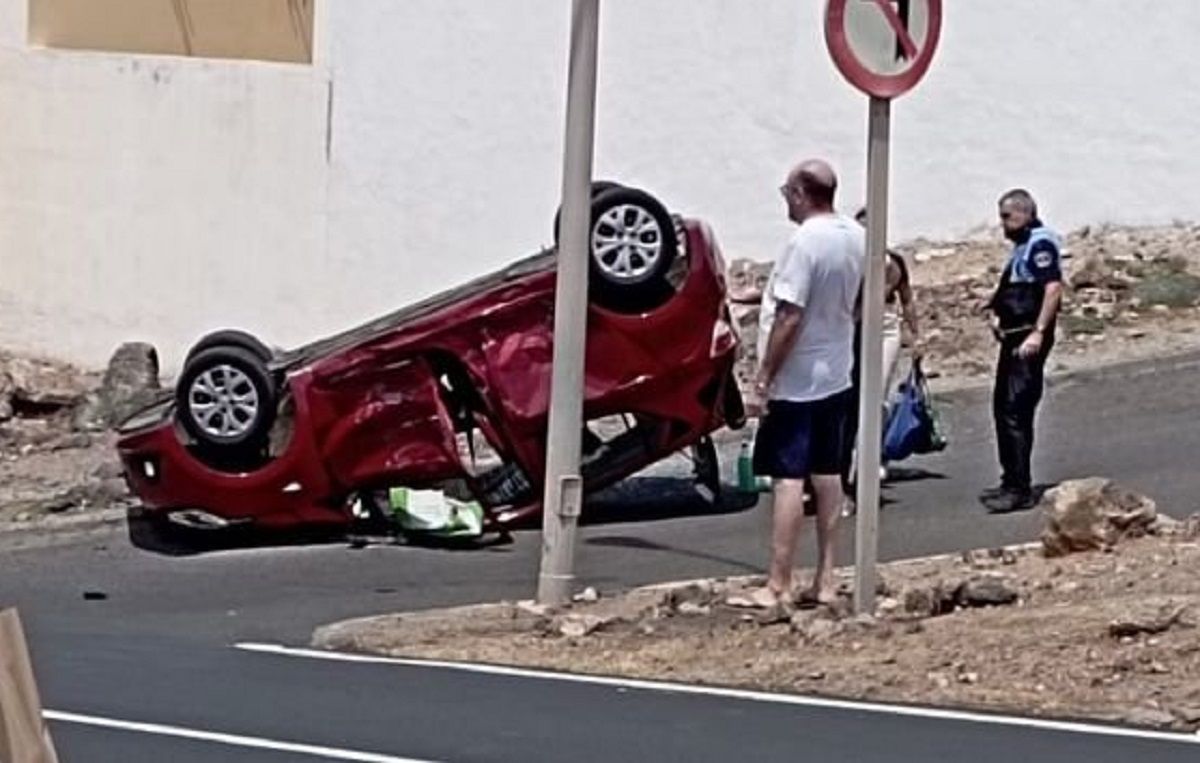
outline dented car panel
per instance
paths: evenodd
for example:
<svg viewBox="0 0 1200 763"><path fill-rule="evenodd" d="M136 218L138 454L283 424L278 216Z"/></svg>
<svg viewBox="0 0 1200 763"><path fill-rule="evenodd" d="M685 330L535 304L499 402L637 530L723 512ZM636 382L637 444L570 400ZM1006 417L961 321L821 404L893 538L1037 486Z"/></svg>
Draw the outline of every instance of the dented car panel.
<svg viewBox="0 0 1200 763"><path fill-rule="evenodd" d="M199 458L172 417L172 400L133 418L122 427L118 448L131 486L149 510L166 513L197 509L228 521L280 527L303 523L344 523L352 520L347 504L357 491L400 485L422 488L461 480L489 510L492 522L513 522L538 512L544 471L553 343L554 252L547 251L486 277L340 335L276 356L269 367L283 382L287 428L266 464L233 472ZM603 488L729 424L741 425L741 400L731 375L738 343L729 323L722 258L710 228L696 220L676 221L687 268L673 295L656 309L628 314L589 304L584 411L587 421L619 416L631 424L629 430L585 448L584 477L588 491ZM482 471L475 468L475 437L482 437L500 463Z"/></svg>

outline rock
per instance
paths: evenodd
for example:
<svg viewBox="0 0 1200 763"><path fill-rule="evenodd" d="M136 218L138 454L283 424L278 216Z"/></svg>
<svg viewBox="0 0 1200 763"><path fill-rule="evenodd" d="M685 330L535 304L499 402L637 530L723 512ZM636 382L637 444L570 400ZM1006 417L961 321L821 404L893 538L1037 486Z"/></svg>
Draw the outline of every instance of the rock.
<svg viewBox="0 0 1200 763"><path fill-rule="evenodd" d="M1194 514L1184 521L1183 526L1178 534L1186 540L1194 540L1200 537L1200 514Z"/></svg>
<svg viewBox="0 0 1200 763"><path fill-rule="evenodd" d="M850 620L850 624L855 628L859 630L873 630L878 624L877 620L871 613L862 613L854 617Z"/></svg>
<svg viewBox="0 0 1200 763"><path fill-rule="evenodd" d="M719 596L715 585L709 581L701 581L671 588L665 595L664 606L679 611L685 603L689 603L706 607L711 605Z"/></svg>
<svg viewBox="0 0 1200 763"><path fill-rule="evenodd" d="M1174 726L1177 718L1171 713L1158 709L1137 707L1130 710L1122 715L1123 720L1134 725L1158 728L1168 728Z"/></svg>
<svg viewBox="0 0 1200 763"><path fill-rule="evenodd" d="M12 399L15 392L15 385L11 376L7 371L0 370L0 422L7 421L12 418L14 414L13 403Z"/></svg>
<svg viewBox="0 0 1200 763"><path fill-rule="evenodd" d="M46 449L52 451L75 450L86 449L90 447L93 443L92 437L84 433L74 433L55 438L46 444Z"/></svg>
<svg viewBox="0 0 1200 763"><path fill-rule="evenodd" d="M950 584L940 581L928 587L913 588L905 591L903 599L905 613L919 617L933 617L952 612L956 604L956 591L962 584L958 582Z"/></svg>
<svg viewBox="0 0 1200 763"><path fill-rule="evenodd" d="M801 610L793 613L790 619L790 627L793 632L799 634L805 633L808 628L817 618L816 613L810 610Z"/></svg>
<svg viewBox="0 0 1200 763"><path fill-rule="evenodd" d="M530 600L524 600L517 603L517 609L526 614L538 617L545 617L551 613L552 608L546 605L540 604Z"/></svg>
<svg viewBox="0 0 1200 763"><path fill-rule="evenodd" d="M763 610L755 616L755 622L760 626L770 626L790 622L792 617L789 607L782 604L777 604Z"/></svg>
<svg viewBox="0 0 1200 763"><path fill-rule="evenodd" d="M1018 560L1015 552L1008 548L994 548L990 549L976 549L963 552L962 561L973 568L984 569L1003 565L1008 566L1016 564Z"/></svg>
<svg viewBox="0 0 1200 763"><path fill-rule="evenodd" d="M581 638L592 634L603 628L612 622L613 618L608 618L590 614L572 614L561 617L555 625L555 629L560 635L570 638Z"/></svg>
<svg viewBox="0 0 1200 763"><path fill-rule="evenodd" d="M1140 613L1126 616L1109 624L1109 635L1118 639L1129 638L1144 634L1159 634L1182 622L1184 617L1188 610L1187 605L1166 605L1154 613Z"/></svg>
<svg viewBox="0 0 1200 763"><path fill-rule="evenodd" d="M705 616L711 613L711 607L708 605L699 604L695 602L685 601L678 606L676 611L681 615L686 616Z"/></svg>
<svg viewBox="0 0 1200 763"><path fill-rule="evenodd" d="M75 405L84 394L85 385L79 373L71 368L25 358L12 358L7 361L3 370L8 378L11 389L9 399L14 411L24 407L35 415L51 413Z"/></svg>
<svg viewBox="0 0 1200 763"><path fill-rule="evenodd" d="M971 549L963 552L961 558L963 563L973 568L980 569L998 566L999 560L993 557L986 551L982 549Z"/></svg>
<svg viewBox="0 0 1200 763"><path fill-rule="evenodd" d="M1108 278L1112 273L1112 269L1100 256L1092 254L1084 257L1075 264L1069 277L1069 285L1074 289L1097 288L1103 286Z"/></svg>
<svg viewBox="0 0 1200 763"><path fill-rule="evenodd" d="M78 429L101 429L118 425L138 410L154 402L161 394L159 375L159 361L156 349L148 343L133 342L123 344L117 349L110 360L99 392L85 400L77 414L75 424Z"/></svg>
<svg viewBox="0 0 1200 763"><path fill-rule="evenodd" d="M823 618L808 619L797 622L793 617L792 624L792 630L804 638L809 644L817 644L825 642L840 635L844 632L844 626L839 622Z"/></svg>
<svg viewBox="0 0 1200 763"><path fill-rule="evenodd" d="M878 602L877 609L880 617L884 617L892 615L901 610L902 606L902 602L895 598L885 597Z"/></svg>
<svg viewBox="0 0 1200 763"><path fill-rule="evenodd" d="M1170 536L1178 534L1183 527L1184 523L1177 520L1164 514L1158 514L1147 530L1149 534L1157 536Z"/></svg>
<svg viewBox="0 0 1200 763"><path fill-rule="evenodd" d="M1156 536L1176 538L1187 540L1193 540L1200 536L1200 514L1195 514L1182 521L1174 519L1165 515L1158 515L1155 521L1149 529L1149 533Z"/></svg>
<svg viewBox="0 0 1200 763"><path fill-rule="evenodd" d="M1189 725L1200 724L1200 705L1182 705L1171 708L1173 715L1182 722Z"/></svg>
<svg viewBox="0 0 1200 763"><path fill-rule="evenodd" d="M121 464L118 460L114 459L105 462L101 464L92 471L91 476L100 480L104 480L123 479L124 470Z"/></svg>
<svg viewBox="0 0 1200 763"><path fill-rule="evenodd" d="M1008 605L1016 602L1019 597L1019 593L1010 578L994 575L988 575L975 577L963 583L956 592L955 599L958 604L965 607L979 607Z"/></svg>
<svg viewBox="0 0 1200 763"><path fill-rule="evenodd" d="M1153 500L1119 487L1106 478L1091 478L1065 482L1046 493L1043 499L1045 526L1042 535L1043 548L1047 557L1060 556L1076 552L1109 548L1125 537L1138 537L1147 533L1157 517L1156 505Z"/></svg>
<svg viewBox="0 0 1200 763"><path fill-rule="evenodd" d="M573 601L580 603L594 603L600 600L600 596L597 590L593 587L589 586L581 592L573 597Z"/></svg>
<svg viewBox="0 0 1200 763"><path fill-rule="evenodd" d="M89 432L99 432L104 430L108 427L100 397L97 393L89 392L83 396L75 406L71 418L71 426L73 430L84 433Z"/></svg>

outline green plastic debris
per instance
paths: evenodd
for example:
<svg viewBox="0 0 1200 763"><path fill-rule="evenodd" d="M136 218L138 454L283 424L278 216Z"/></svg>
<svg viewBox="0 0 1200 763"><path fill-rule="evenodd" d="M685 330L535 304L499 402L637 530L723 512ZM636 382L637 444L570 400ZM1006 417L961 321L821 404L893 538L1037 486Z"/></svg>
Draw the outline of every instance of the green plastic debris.
<svg viewBox="0 0 1200 763"><path fill-rule="evenodd" d="M435 490L418 490L402 487L395 487L388 490L388 504L393 518L403 531L450 538L479 537L483 532L484 511L481 505L475 502L457 500Z"/></svg>

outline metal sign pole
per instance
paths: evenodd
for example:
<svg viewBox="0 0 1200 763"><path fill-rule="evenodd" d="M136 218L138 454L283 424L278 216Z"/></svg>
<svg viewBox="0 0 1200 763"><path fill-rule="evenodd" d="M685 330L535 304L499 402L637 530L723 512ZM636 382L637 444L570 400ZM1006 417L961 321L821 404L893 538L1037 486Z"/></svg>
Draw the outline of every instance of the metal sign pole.
<svg viewBox="0 0 1200 763"><path fill-rule="evenodd" d="M593 158L599 15L599 0L573 0L564 159L561 229L559 239L555 301L553 364L543 508L543 544L537 596L539 604L555 605L567 602L571 594L577 526L582 503L582 482L580 470L587 306L590 212L590 192Z"/></svg>
<svg viewBox="0 0 1200 763"><path fill-rule="evenodd" d="M868 197L867 262L863 287L860 392L857 480L856 557L854 596L856 613L873 613L875 606L879 508L880 499L881 419L883 399L882 358L882 331L886 269L890 111L890 99L871 97L869 109L868 144Z"/></svg>

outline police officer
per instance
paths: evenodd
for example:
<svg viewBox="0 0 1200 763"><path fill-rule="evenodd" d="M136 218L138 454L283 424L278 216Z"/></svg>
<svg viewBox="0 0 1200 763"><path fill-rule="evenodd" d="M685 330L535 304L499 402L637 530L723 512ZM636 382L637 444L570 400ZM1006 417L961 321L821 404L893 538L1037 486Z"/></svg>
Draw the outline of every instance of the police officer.
<svg viewBox="0 0 1200 763"><path fill-rule="evenodd" d="M987 306L994 313L993 330L1000 345L993 399L993 409L1002 479L998 487L984 491L979 498L993 513L1029 509L1036 502L1032 491L1031 464L1036 409L1042 397L1045 362L1053 346L1056 319L1062 295L1061 238L1039 220L1036 202L1028 191L1014 188L999 199L999 215L1006 237L1014 244L997 289Z"/></svg>

